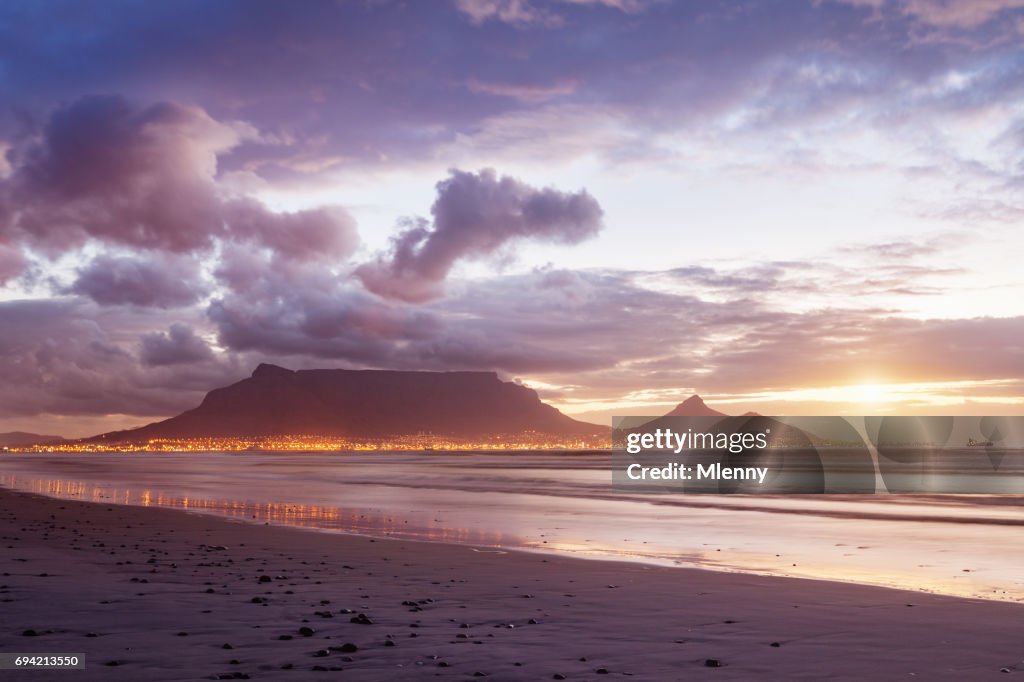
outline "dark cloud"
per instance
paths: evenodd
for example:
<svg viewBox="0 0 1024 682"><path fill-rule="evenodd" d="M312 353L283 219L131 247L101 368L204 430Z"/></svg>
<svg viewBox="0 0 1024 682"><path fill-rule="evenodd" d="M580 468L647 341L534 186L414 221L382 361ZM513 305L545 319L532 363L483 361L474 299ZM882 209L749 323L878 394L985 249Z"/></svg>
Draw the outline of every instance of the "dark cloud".
<svg viewBox="0 0 1024 682"><path fill-rule="evenodd" d="M575 244L595 235L600 229L603 212L598 202L585 191L569 193L549 188L537 189L509 176L498 177L494 170L486 169L478 173L452 170L449 177L437 184L438 195L432 207L433 225L428 225L424 220L412 221L393 241L390 253L358 268L356 274L368 289L383 297L413 302L420 302L440 297L448 273L459 259L488 256L507 243L518 239L534 239L561 244Z"/></svg>
<svg viewBox="0 0 1024 682"><path fill-rule="evenodd" d="M525 375L557 385L578 387L575 397L620 398L634 392L690 388L711 393L859 383L883 373L886 381L1000 380L1017 377L1024 358L1014 339L1024 328L1024 318L957 320L912 320L885 310L817 307L806 312L783 312L747 294L749 279L737 276L731 295L714 302L687 294L652 290L640 284L650 273L548 270L478 281L451 297L416 308L370 298L341 284L330 290L325 281L301 283L276 274L276 285L261 281L255 291L278 290L278 296L261 296L255 304L236 297L214 303L210 312L223 345L233 350L339 361L347 365L418 369L492 369L510 376ZM699 270L697 277L706 281L708 273Z"/></svg>
<svg viewBox="0 0 1024 682"><path fill-rule="evenodd" d="M55 112L43 131L42 140L21 151L14 164L14 174L0 186L0 199L8 208L7 232L52 254L82 246L89 238L127 246L185 252L211 247L213 238L224 234L219 201L214 183L218 154L237 144L241 138L239 130L213 120L199 108L166 103L140 108L119 97L85 97Z"/></svg>
<svg viewBox="0 0 1024 682"><path fill-rule="evenodd" d="M212 303L207 316L227 354L214 354L196 331L201 319L164 326L162 314L64 301L0 302L4 333L0 337L0 413L9 416L45 414L88 415L110 414L169 415L196 405L204 391L240 378L260 359L275 359L295 365L432 369L491 369L509 376L528 376L560 387L565 400L628 400L631 395L667 395L683 389L715 393L738 393L880 381L895 382L1019 380L1024 354L1016 340L1024 336L1024 317L916 320L873 309L817 309L801 313L777 311L743 296L716 302L685 294L651 290L639 284L645 273L547 270L479 281L456 296L420 307L389 303L321 270L258 267L270 255L259 252L247 261L236 260L236 268L251 267L246 294L229 292Z"/></svg>
<svg viewBox="0 0 1024 682"><path fill-rule="evenodd" d="M0 336L0 412L5 418L46 414L74 416L91 415L137 415L141 417L156 417L173 414L196 405L209 388L242 378L251 368L240 370L232 360L212 357L185 364L149 367L141 364L133 351L141 335L151 330L156 320L143 316L106 313L92 304L57 300L0 301L0 317L3 321L3 332Z"/></svg>
<svg viewBox="0 0 1024 682"><path fill-rule="evenodd" d="M211 349L202 339L198 337L190 327L181 323L173 323L166 333L162 332L144 335L141 340L141 359L145 365L152 366L178 365L186 363L192 363L212 359L213 355Z"/></svg>
<svg viewBox="0 0 1024 682"><path fill-rule="evenodd" d="M217 326L220 344L234 351L256 351L268 354L318 357L387 368L402 363L400 347L429 338L437 331L437 321L431 313L388 303L368 294L345 278L333 275L330 271L282 262L273 264L269 255L246 249L235 249L226 253L217 275L230 289L225 295L212 302L208 310L209 318Z"/></svg>
<svg viewBox="0 0 1024 682"><path fill-rule="evenodd" d="M253 243L272 250L283 258L312 260L348 258L359 243L354 220L339 206L276 214L254 199L229 196L217 180L219 158L244 140L258 137L249 125L216 121L201 108L167 102L139 107L122 97L84 97L54 112L38 139L26 143L17 152L11 175L0 183L0 232L53 256L80 248L90 240L116 246L174 253L210 252L216 244L227 242Z"/></svg>
<svg viewBox="0 0 1024 682"><path fill-rule="evenodd" d="M198 261L191 257L159 254L149 254L137 257L100 255L78 271L78 277L70 288L70 292L86 296L103 305L131 305L167 308L186 306L196 303L206 292L207 288L201 277Z"/></svg>

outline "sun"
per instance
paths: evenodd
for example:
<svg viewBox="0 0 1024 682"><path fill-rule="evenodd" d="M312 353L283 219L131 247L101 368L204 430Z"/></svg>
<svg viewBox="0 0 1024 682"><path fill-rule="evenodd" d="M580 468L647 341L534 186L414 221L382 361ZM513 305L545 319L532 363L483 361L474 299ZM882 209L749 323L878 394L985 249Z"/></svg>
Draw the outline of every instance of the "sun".
<svg viewBox="0 0 1024 682"><path fill-rule="evenodd" d="M890 397L888 388L885 384L871 383L850 386L849 391L852 402L871 404L886 402Z"/></svg>

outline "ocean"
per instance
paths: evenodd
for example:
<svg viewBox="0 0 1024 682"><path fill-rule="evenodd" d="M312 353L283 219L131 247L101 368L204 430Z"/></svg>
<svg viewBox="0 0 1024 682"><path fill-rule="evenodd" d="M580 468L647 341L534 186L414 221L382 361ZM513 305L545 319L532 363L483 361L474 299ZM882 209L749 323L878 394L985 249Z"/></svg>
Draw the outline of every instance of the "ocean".
<svg viewBox="0 0 1024 682"><path fill-rule="evenodd" d="M869 584L977 598L1024 602L1024 495L741 495L660 494L612 490L610 454L549 452L481 453L208 453L154 454L7 454L0 456L0 486L59 498L132 505L168 507L260 524L282 524L320 531L460 544L491 552L514 550L558 553L588 558Z"/></svg>

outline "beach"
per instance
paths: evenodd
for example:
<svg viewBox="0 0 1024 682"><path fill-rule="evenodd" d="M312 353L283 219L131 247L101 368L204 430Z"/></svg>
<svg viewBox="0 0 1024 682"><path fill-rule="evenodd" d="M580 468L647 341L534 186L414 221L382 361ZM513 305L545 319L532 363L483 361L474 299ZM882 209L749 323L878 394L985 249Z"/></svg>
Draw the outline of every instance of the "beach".
<svg viewBox="0 0 1024 682"><path fill-rule="evenodd" d="M1024 673L1020 635L1024 621L1022 605L825 581L763 576L570 557L451 544L377 538L236 521L178 510L65 500L0 489L0 621L0 652L85 654L86 670L6 673L7 679L153 680L220 679L309 679L315 675L364 680L491 678L496 680L599 679L629 676L634 679L984 679Z"/></svg>

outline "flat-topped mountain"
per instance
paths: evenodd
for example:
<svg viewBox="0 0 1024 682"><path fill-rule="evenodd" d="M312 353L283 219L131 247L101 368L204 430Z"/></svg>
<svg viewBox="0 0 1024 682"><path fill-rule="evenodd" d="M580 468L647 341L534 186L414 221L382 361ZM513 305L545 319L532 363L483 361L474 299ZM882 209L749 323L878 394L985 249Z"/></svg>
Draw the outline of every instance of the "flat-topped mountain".
<svg viewBox="0 0 1024 682"><path fill-rule="evenodd" d="M464 438L520 433L530 431L561 436L588 435L602 432L601 426L576 421L541 401L535 391L515 383L501 381L496 373L464 371L446 372L366 370L292 370L261 363L248 379L209 392L199 406L167 420L136 429L97 436L106 440L137 442L155 438L252 437L303 435L379 438L426 433Z"/></svg>

